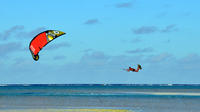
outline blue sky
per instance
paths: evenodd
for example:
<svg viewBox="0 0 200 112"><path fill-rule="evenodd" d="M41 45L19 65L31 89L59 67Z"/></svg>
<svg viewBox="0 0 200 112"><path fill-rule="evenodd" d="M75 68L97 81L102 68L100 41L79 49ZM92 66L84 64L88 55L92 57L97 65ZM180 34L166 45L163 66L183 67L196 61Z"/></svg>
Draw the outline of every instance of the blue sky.
<svg viewBox="0 0 200 112"><path fill-rule="evenodd" d="M180 83L193 84L200 83L200 59L199 44L200 40L199 35L199 22L200 18L199 7L200 1L196 0L191 1L183 0L105 0L55 0L57 1L49 0L22 0L18 1L10 0L1 1L0 13L1 15L0 28L0 84L37 84L56 83L60 84L79 83L103 83L138 84L157 84ZM28 46L34 36L43 31L48 29L59 30L67 33L58 38L43 48L39 54L41 58L37 62L32 59ZM137 73L122 71L130 66L136 67L137 64L142 64L143 70Z"/></svg>

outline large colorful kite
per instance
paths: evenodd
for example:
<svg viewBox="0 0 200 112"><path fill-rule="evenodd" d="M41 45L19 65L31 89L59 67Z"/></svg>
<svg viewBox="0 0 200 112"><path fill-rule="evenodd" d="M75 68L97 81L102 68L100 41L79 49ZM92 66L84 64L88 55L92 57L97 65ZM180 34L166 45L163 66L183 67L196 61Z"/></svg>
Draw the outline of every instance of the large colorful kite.
<svg viewBox="0 0 200 112"><path fill-rule="evenodd" d="M61 31L52 30L48 30L43 32L42 32L35 36L30 43L29 48L31 53L34 60L37 61L39 59L39 55L38 54L41 50L43 47L56 38L60 36L65 34L65 33Z"/></svg>

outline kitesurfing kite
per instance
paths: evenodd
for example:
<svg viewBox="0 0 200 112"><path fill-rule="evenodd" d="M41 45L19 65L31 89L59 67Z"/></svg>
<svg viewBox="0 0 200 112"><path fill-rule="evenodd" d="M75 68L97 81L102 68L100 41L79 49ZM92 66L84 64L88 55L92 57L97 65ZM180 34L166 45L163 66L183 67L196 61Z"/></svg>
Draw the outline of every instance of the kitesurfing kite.
<svg viewBox="0 0 200 112"><path fill-rule="evenodd" d="M135 69L131 67L127 68L129 69L123 69L129 72L132 71L133 72L137 72L142 69L141 65L138 64L138 65L137 69Z"/></svg>
<svg viewBox="0 0 200 112"><path fill-rule="evenodd" d="M37 61L39 59L39 55L38 54L41 50L43 47L56 38L60 36L65 34L65 33L61 31L52 30L49 30L42 32L35 36L31 41L29 45L29 49L31 53L34 60Z"/></svg>

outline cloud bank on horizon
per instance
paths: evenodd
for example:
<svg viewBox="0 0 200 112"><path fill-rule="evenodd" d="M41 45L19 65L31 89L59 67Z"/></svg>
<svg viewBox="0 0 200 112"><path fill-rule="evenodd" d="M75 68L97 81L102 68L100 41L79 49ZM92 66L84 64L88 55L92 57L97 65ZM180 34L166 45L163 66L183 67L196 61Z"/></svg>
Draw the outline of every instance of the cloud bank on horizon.
<svg viewBox="0 0 200 112"><path fill-rule="evenodd" d="M200 70L200 52L198 51L199 45L198 23L200 16L197 9L199 9L198 4L199 1L191 2L176 0L173 2L161 0L155 1L136 0L122 1L106 0L95 2L89 1L69 1L59 0L61 6L53 10L47 10L41 7L42 5L53 6L51 2L47 3L42 1L36 10L33 6L38 3L33 2L29 3L25 2L20 4L16 2L17 6L10 9L6 7L10 2L4 0L0 11L3 16L1 23L3 27L0 28L0 56L2 57L0 60L0 77L1 75L0 83L4 84L17 83L123 83L127 84L144 83L200 83L199 68ZM28 48L29 43L34 36L47 29L59 30L66 31L66 35L57 39L46 46L40 53L41 57L38 63L33 61ZM136 67L137 63L143 65L143 70L137 73L129 73L121 70L130 66ZM29 13L27 12L31 12L31 18L25 18ZM45 12L49 17L44 16L41 12ZM60 12L62 16L54 16ZM9 19L15 17L15 21ZM183 6L188 5L187 9Z"/></svg>

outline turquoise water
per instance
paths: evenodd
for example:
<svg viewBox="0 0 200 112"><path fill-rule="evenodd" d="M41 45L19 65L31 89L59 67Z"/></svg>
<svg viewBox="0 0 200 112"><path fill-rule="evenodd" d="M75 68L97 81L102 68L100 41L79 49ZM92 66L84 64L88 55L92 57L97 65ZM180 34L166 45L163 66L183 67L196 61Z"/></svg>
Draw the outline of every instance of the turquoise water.
<svg viewBox="0 0 200 112"><path fill-rule="evenodd" d="M200 85L122 85L118 84L114 85L104 85L98 84L94 85L90 84L80 85L73 85L70 84L66 85L0 85L0 109L24 109L57 108L55 109L63 108L61 109L70 108L109 108L126 109L130 109L136 112L174 112L189 112L187 111L195 112L200 109Z"/></svg>

